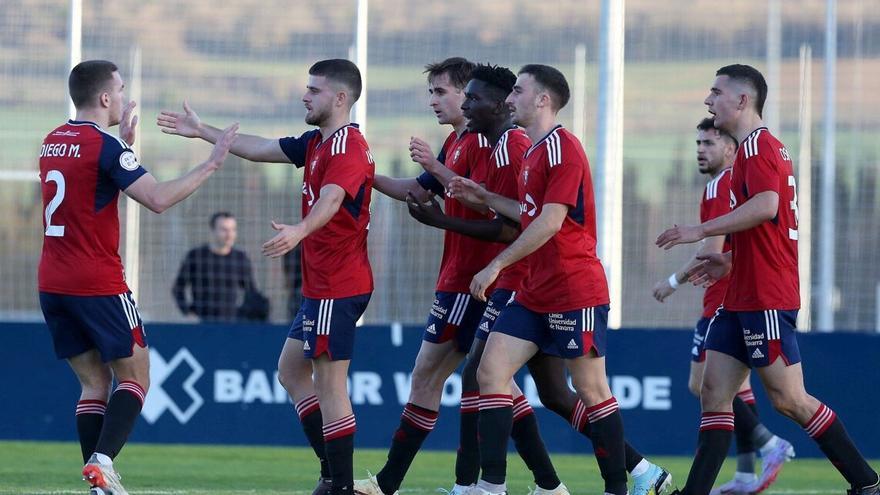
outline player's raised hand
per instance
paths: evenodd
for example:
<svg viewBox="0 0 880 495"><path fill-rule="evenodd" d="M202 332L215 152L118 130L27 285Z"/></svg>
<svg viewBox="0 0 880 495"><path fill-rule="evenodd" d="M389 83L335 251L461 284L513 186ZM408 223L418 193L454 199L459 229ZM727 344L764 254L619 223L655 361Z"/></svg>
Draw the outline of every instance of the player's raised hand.
<svg viewBox="0 0 880 495"><path fill-rule="evenodd" d="M678 244L684 244L697 242L706 237L701 226L680 226L676 225L672 228L668 229L658 236L655 244L659 247L667 250Z"/></svg>
<svg viewBox="0 0 880 495"><path fill-rule="evenodd" d="M500 270L496 269L494 263L490 263L489 265L475 275L472 280L470 286L471 295L475 298L483 302L487 302L486 292L498 277Z"/></svg>
<svg viewBox="0 0 880 495"><path fill-rule="evenodd" d="M472 180L460 176L456 176L451 180L447 186L447 194L452 197L457 199L463 202L475 205L486 205L487 193L486 189Z"/></svg>
<svg viewBox="0 0 880 495"><path fill-rule="evenodd" d="M302 229L299 225L291 225L278 223L273 220L271 223L272 228L279 233L262 245L262 254L271 258L277 258L292 250L301 242L304 237Z"/></svg>
<svg viewBox="0 0 880 495"><path fill-rule="evenodd" d="M429 144L420 138L415 137L411 137L409 148L411 159L415 162L422 166L425 170L430 172L435 166L442 166L436 158Z"/></svg>
<svg viewBox="0 0 880 495"><path fill-rule="evenodd" d="M239 123L234 123L222 131L220 136L215 143L208 161L215 163L218 167L222 165L232 145L235 141L239 127Z"/></svg>
<svg viewBox="0 0 880 495"><path fill-rule="evenodd" d="M182 137L195 138L201 136L201 122L197 113L184 100L183 105L184 113L167 111L161 111L157 119L157 124L163 133L184 136Z"/></svg>
<svg viewBox="0 0 880 495"><path fill-rule="evenodd" d="M730 254L726 253L709 253L696 256L696 259L702 262L687 271L688 280L695 285L706 287L710 286L726 276L730 271L732 266Z"/></svg>
<svg viewBox="0 0 880 495"><path fill-rule="evenodd" d="M423 203L419 201L413 193L408 190L406 200L409 213L412 217L421 223L431 226L438 227L440 219L445 216L439 204L435 199L433 195L429 196L428 201Z"/></svg>
<svg viewBox="0 0 880 495"><path fill-rule="evenodd" d="M138 121L138 116L136 115L132 117L132 111L136 106L136 101L129 101L124 108L119 125L119 137L130 146L134 146L136 135L136 128Z"/></svg>

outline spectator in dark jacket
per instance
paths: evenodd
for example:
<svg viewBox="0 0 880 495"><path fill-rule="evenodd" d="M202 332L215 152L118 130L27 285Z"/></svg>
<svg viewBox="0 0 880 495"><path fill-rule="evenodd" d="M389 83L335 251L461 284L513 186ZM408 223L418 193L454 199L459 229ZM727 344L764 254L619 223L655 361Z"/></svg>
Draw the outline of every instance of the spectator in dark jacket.
<svg viewBox="0 0 880 495"><path fill-rule="evenodd" d="M218 212L211 217L210 224L212 237L209 243L193 249L188 252L181 266L172 290L177 305L184 314L193 314L205 321L233 321L237 319L239 306L249 291L255 291L252 269L250 261L244 252L233 247L237 236L237 223L235 218L230 212Z"/></svg>

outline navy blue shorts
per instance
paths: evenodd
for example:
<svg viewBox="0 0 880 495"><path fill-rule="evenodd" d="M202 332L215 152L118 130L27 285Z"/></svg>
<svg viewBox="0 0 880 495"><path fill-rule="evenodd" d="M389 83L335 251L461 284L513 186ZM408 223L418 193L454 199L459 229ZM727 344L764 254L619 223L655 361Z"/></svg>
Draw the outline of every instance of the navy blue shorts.
<svg viewBox="0 0 880 495"><path fill-rule="evenodd" d="M712 318L701 317L697 322L694 331L692 352L692 362L700 363L705 361L705 339Z"/></svg>
<svg viewBox="0 0 880 495"><path fill-rule="evenodd" d="M331 361L350 360L353 354L355 332L357 322L366 310L371 294L365 294L346 298L332 299L314 299L305 297L289 331L288 338L302 340L304 357L311 359L326 354Z"/></svg>
<svg viewBox="0 0 880 495"><path fill-rule="evenodd" d="M515 300L503 308L492 330L535 343L541 352L565 359L572 359L588 355L593 349L597 356L604 356L606 352L607 321L609 305L605 305L558 313L540 313L532 311Z"/></svg>
<svg viewBox="0 0 880 495"><path fill-rule="evenodd" d="M41 292L39 295L41 308L46 322L52 336L55 353L59 359L68 359L94 349L99 351L102 361L106 363L118 359L132 356L135 344L146 348L146 340L143 323L134 300L130 292L124 294L105 296L85 296L65 295Z"/></svg>
<svg viewBox="0 0 880 495"><path fill-rule="evenodd" d="M705 341L705 348L726 354L739 360L750 367L765 367L771 365L778 358L782 358L787 366L798 363L802 360L796 338L796 326L797 310L771 310L742 312L730 311L720 308L712 320Z"/></svg>
<svg viewBox="0 0 880 495"><path fill-rule="evenodd" d="M487 304L471 297L469 293L458 293L437 291L435 296L423 336L423 340L432 343L442 343L452 340L458 352L468 353L474 340L476 330Z"/></svg>
<svg viewBox="0 0 880 495"><path fill-rule="evenodd" d="M475 338L483 341L487 340L497 318L500 314L502 309L515 299L515 291L507 289L495 289L488 301L476 332Z"/></svg>

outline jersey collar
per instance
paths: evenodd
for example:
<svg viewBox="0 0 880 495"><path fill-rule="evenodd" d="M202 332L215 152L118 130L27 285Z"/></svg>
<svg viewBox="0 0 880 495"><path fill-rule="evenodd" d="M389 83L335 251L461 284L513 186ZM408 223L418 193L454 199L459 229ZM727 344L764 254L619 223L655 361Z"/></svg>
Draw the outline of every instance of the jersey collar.
<svg viewBox="0 0 880 495"><path fill-rule="evenodd" d="M541 144L551 135L559 129L563 128L562 124L558 124L552 128L547 134L538 141L531 146L526 153L525 156L529 156L533 150L534 150Z"/></svg>

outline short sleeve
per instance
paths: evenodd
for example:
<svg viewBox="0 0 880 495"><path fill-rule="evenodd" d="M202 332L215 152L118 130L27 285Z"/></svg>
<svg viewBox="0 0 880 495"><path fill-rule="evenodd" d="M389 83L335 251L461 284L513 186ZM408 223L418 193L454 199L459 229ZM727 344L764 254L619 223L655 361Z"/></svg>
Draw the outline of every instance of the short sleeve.
<svg viewBox="0 0 880 495"><path fill-rule="evenodd" d="M331 184L341 187L349 198L355 198L366 180L372 166L371 158L367 150L360 146L351 146L357 143L349 142L349 151L330 156L327 161L320 187Z"/></svg>
<svg viewBox="0 0 880 495"><path fill-rule="evenodd" d="M438 195L442 196L445 192L445 188L434 176L427 172L424 172L415 179L421 187L426 190Z"/></svg>
<svg viewBox="0 0 880 495"><path fill-rule="evenodd" d="M587 164L579 159L579 154L568 148L562 148L560 155L552 156L559 151L548 153L548 177L543 204L553 203L564 204L574 208L578 207L578 198L582 191L585 169Z"/></svg>
<svg viewBox="0 0 880 495"><path fill-rule="evenodd" d="M309 142L319 131L317 130L312 130L304 133L298 137L284 137L279 139L279 144L283 152L294 165L299 168L305 165L307 151Z"/></svg>
<svg viewBox="0 0 880 495"><path fill-rule="evenodd" d="M701 223L725 215L731 211L730 202L730 173L725 171L725 175L720 179L716 185L712 186L711 182L704 193L700 209ZM710 198L710 189L713 194Z"/></svg>
<svg viewBox="0 0 880 495"><path fill-rule="evenodd" d="M119 190L125 190L134 182L148 172L143 168L133 150L124 145L123 142L116 138L102 133L103 142L99 159L100 170L108 177Z"/></svg>
<svg viewBox="0 0 880 495"><path fill-rule="evenodd" d="M749 198L766 191L780 192L780 186L779 171L777 165L772 161L773 150L769 148L770 144L765 141L758 141L758 148L754 154L746 158L743 163L743 171L746 190Z"/></svg>

